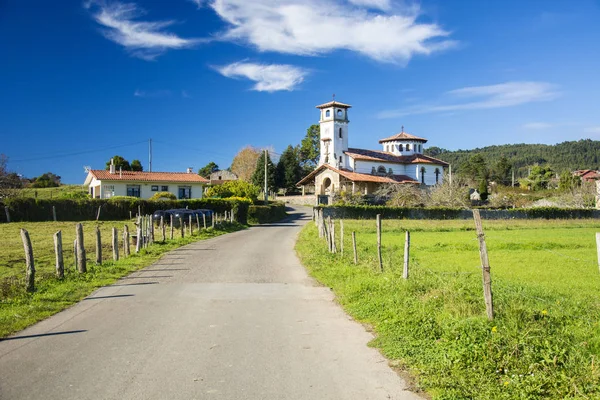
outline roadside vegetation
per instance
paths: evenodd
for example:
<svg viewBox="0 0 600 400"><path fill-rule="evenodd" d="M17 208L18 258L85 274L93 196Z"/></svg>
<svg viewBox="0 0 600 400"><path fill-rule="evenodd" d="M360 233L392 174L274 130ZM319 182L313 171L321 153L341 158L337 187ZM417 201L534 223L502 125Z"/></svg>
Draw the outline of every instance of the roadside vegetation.
<svg viewBox="0 0 600 400"><path fill-rule="evenodd" d="M391 360L391 365L406 371L415 378L414 385L438 399L600 399L600 279L594 233L600 230L600 222L592 220L535 220L483 221L491 267L495 312L495 320L488 321L483 300L481 271L477 241L473 221L384 220L382 238L384 273L378 271L375 220L344 220L344 255L339 254L339 223L336 229L338 254L329 253L324 239L320 239L313 223L309 223L300 234L296 248L300 258L314 277L334 290L341 305L356 319L371 326L376 334L372 344ZM411 231L410 273L408 281L402 278L405 230ZM356 232L359 263L354 266L351 236L352 231Z"/></svg>
<svg viewBox="0 0 600 400"><path fill-rule="evenodd" d="M187 244L243 229L244 225L236 223L226 223L180 238L177 231L173 240L157 241L136 254L133 250L131 255L116 262L112 260L112 249L110 245L111 229L116 226L121 233L125 222L129 224L130 232L134 227L132 221L89 221L83 222L84 230L84 239L88 269L86 273L80 274L76 271L73 250L73 242L75 238L75 222L21 222L0 224L0 237L3 243L0 255L0 337L6 336L54 314L81 300L100 287L112 284L120 278L156 262L164 253ZM36 290L32 293L25 292L25 266L23 246L19 232L20 228L27 229L31 238L35 260L36 276ZM60 280L55 277L55 260L53 235L57 230L62 230L65 271L65 278ZM103 246L103 263L99 266L95 265L95 226L100 226Z"/></svg>

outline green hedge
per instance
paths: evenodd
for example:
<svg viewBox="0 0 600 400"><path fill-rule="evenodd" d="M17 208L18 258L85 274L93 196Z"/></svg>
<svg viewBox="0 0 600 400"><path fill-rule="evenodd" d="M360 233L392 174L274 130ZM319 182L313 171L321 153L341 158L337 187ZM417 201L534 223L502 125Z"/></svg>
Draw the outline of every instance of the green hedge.
<svg viewBox="0 0 600 400"><path fill-rule="evenodd" d="M130 218L130 213L135 216L140 206L142 214L151 214L157 210L179 208L200 209L209 209L219 213L232 210L236 221L243 224L247 224L248 211L251 201L243 198L217 199L204 198L202 199L155 201L143 200L138 198L123 198L116 199L82 199L78 200L64 199L51 200L45 199L18 198L5 200L0 206L4 209L4 205L9 207L11 221L48 221L53 219L52 206L56 209L57 219L63 221L80 221L96 219L98 208L101 207L100 220L121 220ZM0 222L6 222L5 212L0 212Z"/></svg>
<svg viewBox="0 0 600 400"><path fill-rule="evenodd" d="M248 212L248 223L253 224L262 224L267 223L276 222L286 217L285 204L280 202L276 202L268 205L250 205Z"/></svg>
<svg viewBox="0 0 600 400"><path fill-rule="evenodd" d="M377 214L381 214L382 218L393 219L472 219L472 211L467 209L443 208L408 208L377 206L325 206L323 207L314 207L317 209L324 209L324 217L355 219L375 219ZM485 219L567 219L600 218L600 210L590 209L567 209L551 207L541 207L539 208L515 209L498 210L488 209L480 209L481 216Z"/></svg>

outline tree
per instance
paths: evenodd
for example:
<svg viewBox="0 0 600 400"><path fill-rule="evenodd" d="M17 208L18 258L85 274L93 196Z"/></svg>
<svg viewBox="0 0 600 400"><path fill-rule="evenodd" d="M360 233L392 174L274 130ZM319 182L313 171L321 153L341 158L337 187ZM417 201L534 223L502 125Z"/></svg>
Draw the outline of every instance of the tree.
<svg viewBox="0 0 600 400"><path fill-rule="evenodd" d="M485 160L482 155L477 153L470 156L468 160L461 165L460 170L460 174L473 182L481 182L481 180L487 180L489 177L489 171Z"/></svg>
<svg viewBox="0 0 600 400"><path fill-rule="evenodd" d="M534 191L538 190L547 189L551 180L554 176L554 172L551 167L547 165L545 166L536 165L531 168L531 171L527 178L519 180L520 185Z"/></svg>
<svg viewBox="0 0 600 400"><path fill-rule="evenodd" d="M306 136L301 141L299 153L299 161L304 174L312 172L318 164L320 156L320 125L314 124L307 129Z"/></svg>
<svg viewBox="0 0 600 400"><path fill-rule="evenodd" d="M560 175L559 182L559 189L566 191L573 190L581 186L582 181L580 176L575 175L569 171L565 171Z"/></svg>
<svg viewBox="0 0 600 400"><path fill-rule="evenodd" d="M246 146L237 153L233 160L230 168L233 173L237 175L240 180L248 182L252 181L252 177L254 172L255 172L257 161L260 155L260 151L251 146Z"/></svg>
<svg viewBox="0 0 600 400"><path fill-rule="evenodd" d="M120 169L127 171L131 170L131 167L129 163L126 159L121 156L117 155L111 158L115 166L115 170L117 171ZM106 164L106 170L110 170L111 160L108 160Z"/></svg>
<svg viewBox="0 0 600 400"><path fill-rule="evenodd" d="M143 167L140 161L140 160L135 159L131 162L130 167L131 171L143 171Z"/></svg>
<svg viewBox="0 0 600 400"><path fill-rule="evenodd" d="M16 188L17 189L22 187L22 182L20 178L16 173L9 171L7 166L8 162L8 158L5 154L0 154L0 199L16 196L17 192Z"/></svg>
<svg viewBox="0 0 600 400"><path fill-rule="evenodd" d="M498 183L505 185L509 185L511 182L511 176L512 166L509 161L505 156L501 156L492 169L491 175L492 179Z"/></svg>
<svg viewBox="0 0 600 400"><path fill-rule="evenodd" d="M209 179L211 174L219 170L218 166L215 162L211 161L206 165L198 170L198 175L199 175L205 178Z"/></svg>
<svg viewBox="0 0 600 400"><path fill-rule="evenodd" d="M60 186L61 182L61 177L50 172L46 172L48 173L43 174L38 177L33 179L33 184L32 182L31 187L36 188L41 188L56 187Z"/></svg>
<svg viewBox="0 0 600 400"><path fill-rule="evenodd" d="M276 175L276 168L272 161L268 152L264 152L262 152L259 157L256 163L254 172L252 176L252 183L257 186L264 190L265 178L265 153L267 158L267 189L271 191L277 190L275 177Z"/></svg>
<svg viewBox="0 0 600 400"><path fill-rule="evenodd" d="M302 178L302 172L299 161L299 149L289 145L282 154L277 165L276 172L276 185L280 188L284 189L287 191L295 191L297 182Z"/></svg>

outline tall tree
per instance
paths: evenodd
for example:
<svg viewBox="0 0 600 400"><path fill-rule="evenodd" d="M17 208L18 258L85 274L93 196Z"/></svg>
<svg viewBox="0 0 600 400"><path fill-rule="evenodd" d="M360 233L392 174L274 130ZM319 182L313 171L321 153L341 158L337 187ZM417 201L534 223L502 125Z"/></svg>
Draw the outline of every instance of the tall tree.
<svg viewBox="0 0 600 400"><path fill-rule="evenodd" d="M286 190L287 191L292 191L296 190L296 183L302 178L302 170L299 161L299 148L294 148L290 144L282 154L277 165L276 176L276 183L278 187Z"/></svg>
<svg viewBox="0 0 600 400"><path fill-rule="evenodd" d="M131 171L143 171L143 167L140 161L141 160L134 159L131 163L130 165Z"/></svg>
<svg viewBox="0 0 600 400"><path fill-rule="evenodd" d="M116 171L120 169L127 171L131 170L131 167L129 163L126 159L121 156L117 155L116 155L112 157L112 158ZM106 161L106 170L110 170L111 160Z"/></svg>
<svg viewBox="0 0 600 400"><path fill-rule="evenodd" d="M300 164L304 174L310 173L318 165L320 154L320 126L316 124L312 124L307 130L306 136L301 141L299 154Z"/></svg>
<svg viewBox="0 0 600 400"><path fill-rule="evenodd" d="M263 190L265 181L265 152L267 159L267 184L268 190L273 191L277 188L275 179L276 175L276 168L271 159L269 153L264 151L260 153L260 154L256 163L254 172L252 176L252 183L257 186Z"/></svg>
<svg viewBox="0 0 600 400"><path fill-rule="evenodd" d="M230 168L233 173L237 175L239 179L247 182L251 182L253 174L255 171L258 159L260 155L260 151L255 148L251 146L246 146L237 153L233 160Z"/></svg>
<svg viewBox="0 0 600 400"><path fill-rule="evenodd" d="M469 159L460 166L460 174L473 182L480 182L489 178L489 170L486 163L485 159L482 155L477 153L470 156Z"/></svg>
<svg viewBox="0 0 600 400"><path fill-rule="evenodd" d="M31 187L38 188L56 187L60 186L61 182L61 177L50 172L48 172L38 177L34 178L33 182Z"/></svg>
<svg viewBox="0 0 600 400"><path fill-rule="evenodd" d="M218 171L219 169L218 165L215 162L211 161L206 165L198 170L198 175L208 179L212 173Z"/></svg>
<svg viewBox="0 0 600 400"><path fill-rule="evenodd" d="M492 179L501 184L505 185L509 185L511 182L511 176L512 166L509 161L505 156L501 156L495 164L492 170L491 175Z"/></svg>

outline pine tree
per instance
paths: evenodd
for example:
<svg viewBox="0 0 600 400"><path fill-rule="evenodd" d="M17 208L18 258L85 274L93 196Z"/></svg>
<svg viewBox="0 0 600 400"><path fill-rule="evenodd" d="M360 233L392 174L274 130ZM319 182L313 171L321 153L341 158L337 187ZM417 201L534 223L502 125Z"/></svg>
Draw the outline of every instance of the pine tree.
<svg viewBox="0 0 600 400"><path fill-rule="evenodd" d="M265 153L266 152L262 151L256 163L256 168L252 176L252 183L257 186L264 190L264 180L265 176L264 172L265 164ZM266 151L267 163L267 182L268 190L273 191L277 189L276 182L276 168L271 160L270 155Z"/></svg>
<svg viewBox="0 0 600 400"><path fill-rule="evenodd" d="M299 160L299 149L289 145L282 154L277 165L276 176L276 183L278 187L286 190L287 191L292 191L296 190L296 184L301 178L302 172Z"/></svg>

